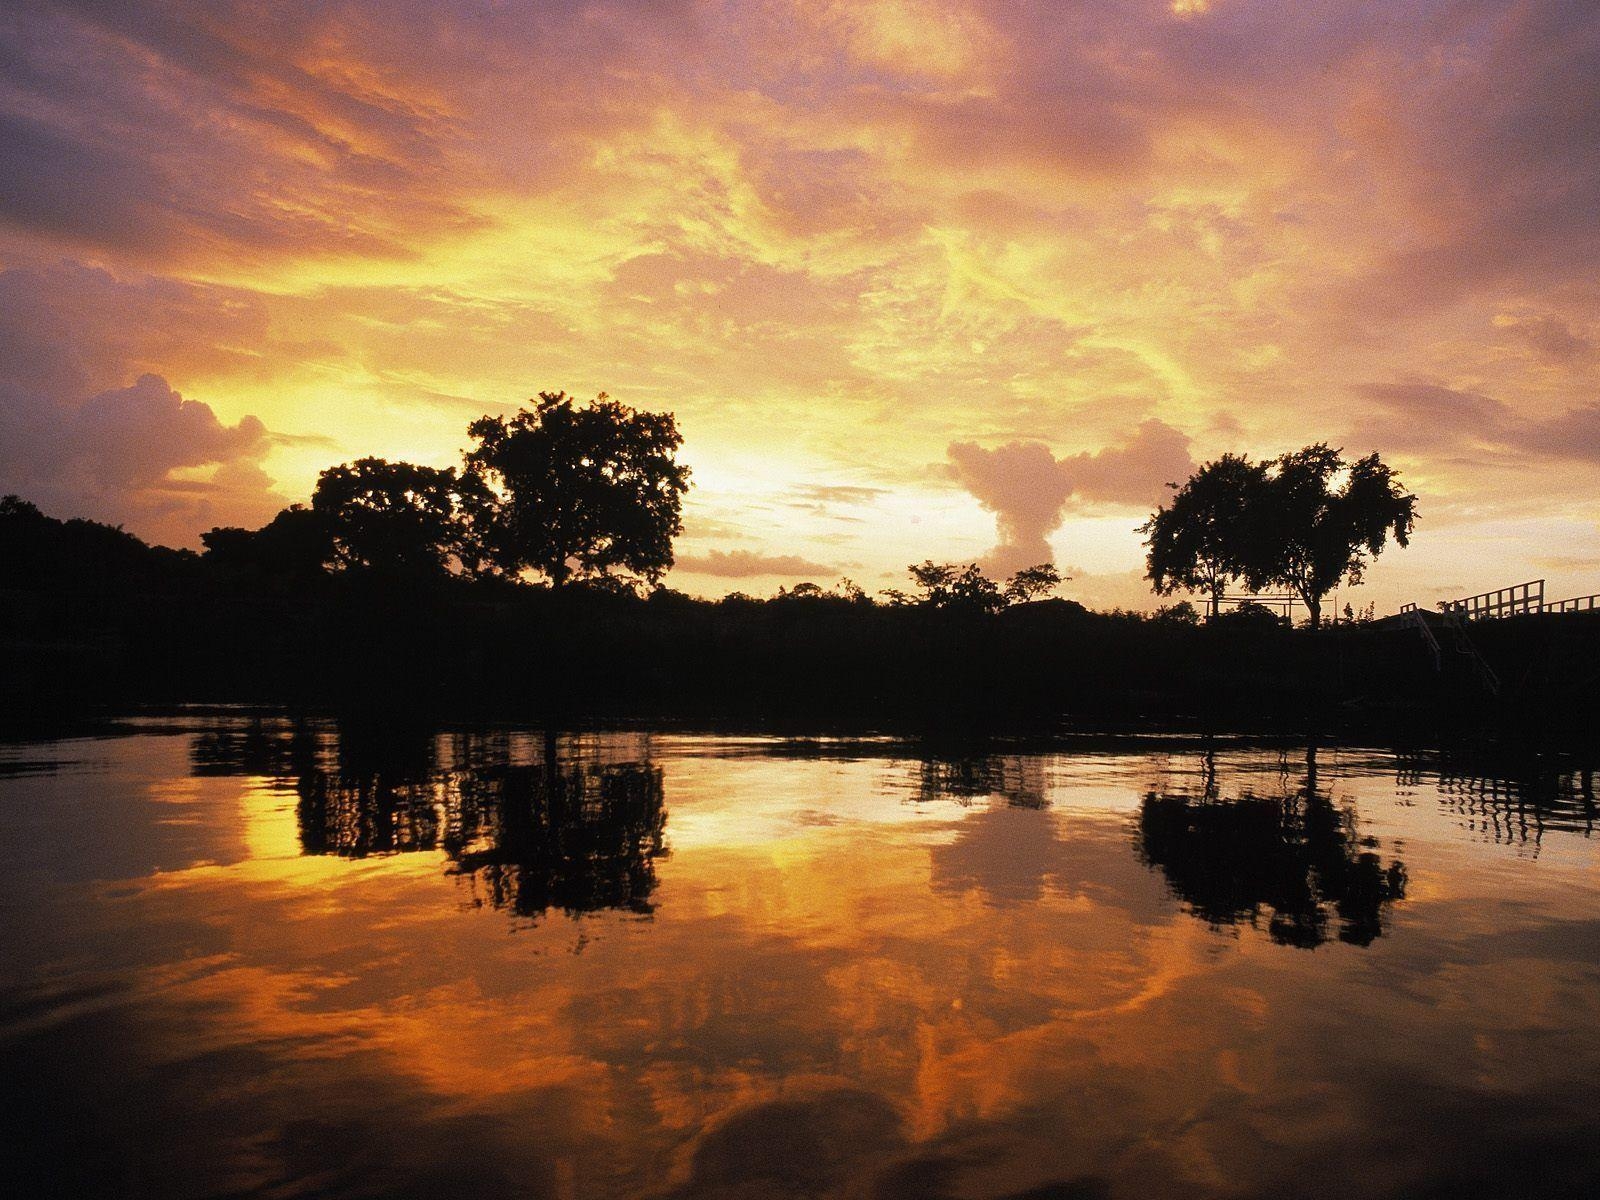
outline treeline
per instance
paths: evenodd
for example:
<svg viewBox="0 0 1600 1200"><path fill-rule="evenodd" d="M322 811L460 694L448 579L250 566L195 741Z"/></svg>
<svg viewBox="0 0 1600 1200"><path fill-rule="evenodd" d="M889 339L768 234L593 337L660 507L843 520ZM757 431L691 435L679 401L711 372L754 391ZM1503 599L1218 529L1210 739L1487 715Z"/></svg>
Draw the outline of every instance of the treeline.
<svg viewBox="0 0 1600 1200"><path fill-rule="evenodd" d="M1596 718L1592 680L1600 670L1600 621L1497 622L1477 638L1499 673L1523 691L1489 700L1438 673L1414 631L1344 623L1313 633L1256 610L1199 623L1184 604L1151 615L1091 612L1072 600L1033 596L1026 577L1007 590L965 567L919 563L903 597L879 602L852 588L801 585L770 598L696 599L664 587L641 593L580 580L553 588L452 573L406 587L369 570L322 569L292 588L281 573L231 565L212 548L201 554L150 547L125 532L84 521L58 521L17 500L0 503L0 558L8 567L0 596L0 725L133 705L264 704L393 720L491 718L581 724L610 720L846 728L975 727L1014 732L1069 723L1231 729L1362 727L1385 739L1408 727L1446 719L1516 720L1528 695L1554 698L1556 709L1525 708L1549 736Z"/></svg>
<svg viewBox="0 0 1600 1200"><path fill-rule="evenodd" d="M0 561L5 564L4 588L11 593L95 594L107 598L193 593L217 599L291 597L310 603L383 592L402 602L446 598L502 603L541 591L560 591L572 605L614 597L694 604L690 597L636 578L592 571L556 587L499 570L467 569L447 560L444 540L410 520L387 527L393 508L371 521L367 509L291 506L259 530L219 527L202 535L204 551L178 550L146 543L124 529L89 520L52 518L18 496L0 497ZM977 565L926 561L908 566L909 589L887 588L875 598L847 577L828 588L810 581L779 589L768 603L814 602L847 607L917 607L951 613L993 615L1010 606L1038 601L1067 581L1050 563L1021 569L1004 581L991 580ZM325 472L316 495L321 501L349 478L397 477L430 468L363 460ZM1191 604L1181 602L1159 609L1154 619L1193 623L1200 618ZM730 610L765 602L737 591L717 603ZM1259 621L1278 619L1259 607L1238 616ZM460 554L460 527L452 535L448 557ZM433 474L453 479L445 469Z"/></svg>
<svg viewBox="0 0 1600 1200"><path fill-rule="evenodd" d="M115 590L119 581L148 587L206 587L309 599L338 590L386 588L401 596L443 591L490 600L509 597L528 587L641 596L660 589L660 576L671 567L690 471L675 460L682 441L672 414L635 411L601 396L584 406L556 391L509 418L485 416L467 427L471 443L458 470L366 457L322 471L309 505L291 504L261 528L218 527L201 534L202 553L150 547L120 529L80 520L56 521L16 495L0 500L0 552L12 587L90 586ZM1050 563L1025 568L1003 581L990 580L976 565L928 561L907 568L913 587L881 592L882 603L988 614L1046 596L1064 581ZM847 578L830 590L809 581L779 594L779 599L841 599L857 605L879 602Z"/></svg>
<svg viewBox="0 0 1600 1200"><path fill-rule="evenodd" d="M163 549L96 522L54 519L16 496L0 501L0 716L12 721L101 704L256 703L450 717L470 715L577 722L618 719L866 725L911 722L1018 728L1073 721L1302 728L1371 718L1388 725L1460 714L1471 720L1535 720L1551 731L1594 719L1600 650L1595 621L1506 622L1476 638L1509 689L1495 698L1435 662L1415 631L1359 620L1303 631L1257 605L1202 621L1186 601L1150 613L1097 613L1051 594L1064 581L1046 564L995 582L974 565L926 561L909 567L908 587L870 596L857 585L803 583L769 598L696 599L663 586L688 482L673 418L551 393L514 417L479 420L459 469L362 459L324 471L309 505L288 507L260 529L213 528L200 552ZM1265 465L1232 458L1204 466L1148 524L1151 576L1161 591L1264 581L1294 567L1312 600L1335 566L1348 579L1391 533L1404 540L1415 503L1376 458L1348 464L1323 446Z"/></svg>

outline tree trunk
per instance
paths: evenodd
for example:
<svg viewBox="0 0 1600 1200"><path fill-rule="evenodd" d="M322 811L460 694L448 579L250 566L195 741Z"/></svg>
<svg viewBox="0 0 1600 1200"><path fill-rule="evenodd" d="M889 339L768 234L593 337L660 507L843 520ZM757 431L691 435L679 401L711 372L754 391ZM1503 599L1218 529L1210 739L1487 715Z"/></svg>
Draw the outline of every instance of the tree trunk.
<svg viewBox="0 0 1600 1200"><path fill-rule="evenodd" d="M1321 614L1321 597L1304 597L1309 613L1309 628L1314 631L1320 628Z"/></svg>

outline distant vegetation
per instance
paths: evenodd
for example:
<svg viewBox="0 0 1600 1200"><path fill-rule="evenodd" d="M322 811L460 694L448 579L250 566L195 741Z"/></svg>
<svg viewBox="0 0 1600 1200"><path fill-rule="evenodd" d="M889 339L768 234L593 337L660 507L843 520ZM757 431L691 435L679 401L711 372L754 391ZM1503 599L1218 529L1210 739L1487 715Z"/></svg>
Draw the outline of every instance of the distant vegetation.
<svg viewBox="0 0 1600 1200"><path fill-rule="evenodd" d="M510 418L485 416L467 427L473 443L458 470L367 457L322 471L309 507L292 504L259 530L223 527L206 531L198 564L180 551L146 555L140 570L197 570L207 576L276 591L296 591L331 574L404 589L456 580L642 593L670 569L690 472L675 459L682 440L672 414L635 411L602 395L582 406L562 392L548 392ZM1215 619L1228 586L1289 588L1306 604L1313 629L1321 624L1322 600L1338 583L1359 583L1367 560L1381 552L1390 534L1405 546L1415 520L1416 502L1375 454L1348 464L1337 450L1320 443L1264 463L1229 454L1200 468L1145 524L1148 578L1159 595L1183 591L1206 594ZM990 614L1047 597L1066 581L1049 562L1027 567L1002 582L990 579L978 565L927 561L908 567L914 590L885 589L881 603ZM72 544L118 546L112 557L139 557L126 535L73 521L63 526L56 550L31 566L30 554L50 540L31 505L10 496L5 512L19 577L71 571ZM778 599L840 597L856 603L878 603L853 581L843 579L832 592L811 581L779 593ZM1193 619L1186 601L1160 613L1170 619Z"/></svg>
<svg viewBox="0 0 1600 1200"><path fill-rule="evenodd" d="M975 564L926 560L908 567L908 585L872 596L854 582L803 582L764 600L739 594L703 601L663 586L688 482L673 418L549 393L510 419L486 418L470 427L473 444L456 470L365 458L324 471L309 506L290 506L260 529L213 528L200 553L150 546L125 531L86 520L56 520L15 496L0 501L0 717L11 721L98 704L224 702L579 721L606 719L1025 724L1070 718L1258 727L1459 711L1477 720L1491 706L1432 658L1417 633L1372 622L1370 609L1307 634L1258 604L1201 619L1183 599L1151 613L1095 612L1054 594L1066 580L1044 563L995 582ZM1319 445L1266 465L1232 457L1204 466L1145 527L1158 591L1290 585L1314 613L1332 578L1353 579L1391 535L1405 542L1415 503L1375 456L1351 464ZM1530 631L1475 637L1502 674L1572 724L1595 716L1600 640L1587 614Z"/></svg>

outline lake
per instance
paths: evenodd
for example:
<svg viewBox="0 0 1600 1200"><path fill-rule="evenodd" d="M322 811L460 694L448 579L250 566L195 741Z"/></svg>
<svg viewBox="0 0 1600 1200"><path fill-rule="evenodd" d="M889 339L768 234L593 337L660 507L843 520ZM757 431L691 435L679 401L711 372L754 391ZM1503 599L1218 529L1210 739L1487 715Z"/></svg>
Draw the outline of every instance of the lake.
<svg viewBox="0 0 1600 1200"><path fill-rule="evenodd" d="M236 716L127 720L92 736L0 744L0 1035L7 1196L694 1197L816 1196L965 1198L1578 1196L1600 1193L1600 850L1589 777L1488 778L1432 756L1324 746L1130 737L968 745L633 732L549 736L518 729L399 732Z"/></svg>

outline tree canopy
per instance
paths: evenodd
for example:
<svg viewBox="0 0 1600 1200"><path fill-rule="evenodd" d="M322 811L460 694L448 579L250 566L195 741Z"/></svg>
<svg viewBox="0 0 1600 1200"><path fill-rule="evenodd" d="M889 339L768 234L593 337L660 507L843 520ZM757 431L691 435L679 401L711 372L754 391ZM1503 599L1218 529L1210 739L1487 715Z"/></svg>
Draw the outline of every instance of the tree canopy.
<svg viewBox="0 0 1600 1200"><path fill-rule="evenodd" d="M914 595L890 588L884 594L891 604L902 605L914 604L937 609L993 614L1011 605L1041 598L1065 581L1052 564L1044 563L1019 570L1003 586L988 578L977 564L938 563L926 560L906 568L918 590Z"/></svg>
<svg viewBox="0 0 1600 1200"><path fill-rule="evenodd" d="M215 528L201 535L208 562L226 574L248 579L262 586L300 585L319 576L332 559L333 548L326 515L299 504L294 504L278 513L266 526L256 530L233 527Z"/></svg>
<svg viewBox="0 0 1600 1200"><path fill-rule="evenodd" d="M485 416L468 427L476 446L465 455L468 473L485 481L493 493L486 519L485 551L505 572L537 571L556 586L621 568L653 582L673 564L673 540L681 531L681 502L689 483L689 470L674 458L682 440L672 413L639 412L601 396L581 407L563 392L544 392L531 410L525 408L510 418Z"/></svg>
<svg viewBox="0 0 1600 1200"><path fill-rule="evenodd" d="M1290 589L1306 604L1313 629L1320 624L1322 600L1339 583L1359 584L1369 560L1382 552L1391 534L1399 545L1406 546L1416 518L1416 498L1399 485L1398 476L1375 452L1350 464L1339 450L1319 442L1265 463L1230 454L1201 467L1139 530L1146 535L1147 575L1158 594L1196 590L1211 595L1213 615L1227 583L1240 580L1253 591L1276 586Z"/></svg>
<svg viewBox="0 0 1600 1200"><path fill-rule="evenodd" d="M1416 499L1399 484L1397 474L1374 453L1348 464L1338 449L1319 443L1280 457L1272 466L1257 525L1258 551L1249 576L1255 586L1285 586L1293 589L1307 605L1313 628L1320 624L1321 600L1340 583L1359 585L1369 560L1382 552L1391 534L1401 547L1407 546L1416 518Z"/></svg>
<svg viewBox="0 0 1600 1200"><path fill-rule="evenodd" d="M341 568L412 577L441 576L449 571L453 561L469 572L477 568L481 514L488 500L480 480L470 475L459 477L453 469L429 467L368 457L323 471L313 497L312 510L325 522L332 562Z"/></svg>
<svg viewBox="0 0 1600 1200"><path fill-rule="evenodd" d="M1138 531L1146 535L1148 576L1156 593L1166 596L1180 590L1205 593L1210 598L1212 616L1217 614L1222 594L1230 582L1244 578L1249 572L1254 540L1248 525L1259 513L1267 481L1267 466L1230 453L1199 468L1181 488L1177 487L1170 507L1160 507Z"/></svg>

